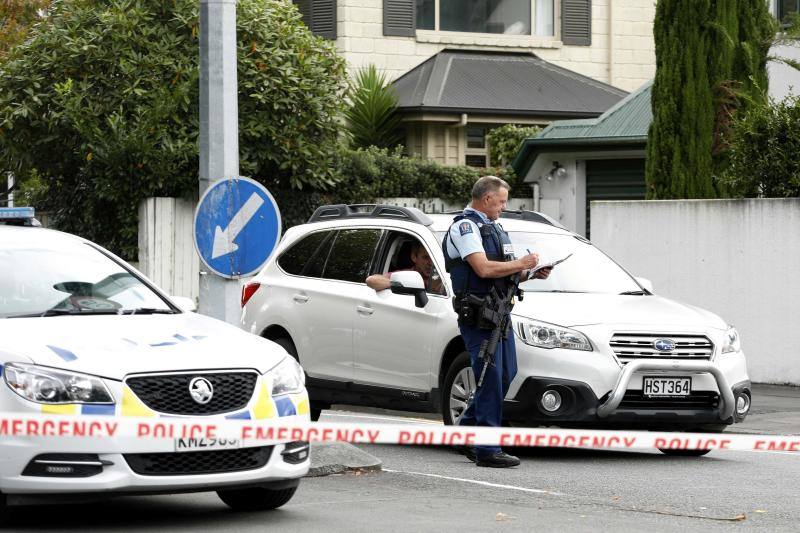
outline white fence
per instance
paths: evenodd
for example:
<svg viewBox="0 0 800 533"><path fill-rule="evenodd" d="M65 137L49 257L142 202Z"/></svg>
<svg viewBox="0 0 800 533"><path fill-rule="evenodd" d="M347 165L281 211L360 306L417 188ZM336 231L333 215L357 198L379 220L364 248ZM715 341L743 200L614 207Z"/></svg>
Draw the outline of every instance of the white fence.
<svg viewBox="0 0 800 533"><path fill-rule="evenodd" d="M800 352L796 335L800 309L800 199L752 199L748 200L696 200L591 202L591 240L635 275L653 280L655 293L710 310L737 327L741 336L751 378L756 382L800 385Z"/></svg>
<svg viewBox="0 0 800 533"><path fill-rule="evenodd" d="M200 262L194 248L192 228L195 205L194 201L172 198L148 198L139 205L139 235L138 239L139 253L138 269L171 295L190 297L196 301L199 296L199 282Z"/></svg>

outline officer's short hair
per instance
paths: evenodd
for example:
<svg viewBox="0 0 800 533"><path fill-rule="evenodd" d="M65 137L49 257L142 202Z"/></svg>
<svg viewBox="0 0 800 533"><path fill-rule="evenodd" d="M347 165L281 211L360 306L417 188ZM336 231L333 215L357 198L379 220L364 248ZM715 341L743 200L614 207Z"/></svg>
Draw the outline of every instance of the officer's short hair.
<svg viewBox="0 0 800 533"><path fill-rule="evenodd" d="M472 191L472 198L479 201L485 194L497 192L500 188L504 188L510 191L510 185L504 180L496 176L484 176L478 179L474 185Z"/></svg>

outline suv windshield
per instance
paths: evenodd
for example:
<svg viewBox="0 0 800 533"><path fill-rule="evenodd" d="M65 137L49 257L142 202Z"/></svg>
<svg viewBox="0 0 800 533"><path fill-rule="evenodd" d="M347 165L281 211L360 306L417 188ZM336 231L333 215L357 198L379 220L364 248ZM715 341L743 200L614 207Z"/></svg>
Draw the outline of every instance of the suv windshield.
<svg viewBox="0 0 800 533"><path fill-rule="evenodd" d="M631 276L602 252L590 243L570 235L523 232L508 232L518 258L526 254L528 250L539 254L540 262L545 263L556 261L572 254L569 258L556 266L546 280L533 280L522 283L520 288L529 292L577 292L618 294L631 291L642 291L640 287Z"/></svg>
<svg viewBox="0 0 800 533"><path fill-rule="evenodd" d="M176 312L157 294L117 263L90 245L79 242L64 242L45 246L16 243L0 248L0 318L89 314L171 313Z"/></svg>

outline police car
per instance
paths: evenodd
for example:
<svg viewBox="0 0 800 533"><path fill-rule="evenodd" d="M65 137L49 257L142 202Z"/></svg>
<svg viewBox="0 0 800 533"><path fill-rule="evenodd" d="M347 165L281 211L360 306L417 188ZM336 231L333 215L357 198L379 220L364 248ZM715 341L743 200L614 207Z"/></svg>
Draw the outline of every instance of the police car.
<svg viewBox="0 0 800 533"><path fill-rule="evenodd" d="M440 412L446 424L457 423L475 389L475 378L457 326L451 281L443 269L442 238L453 221L453 215L427 215L415 209L384 205L320 207L306 224L289 229L272 258L255 278L243 288L241 327L276 342L298 356L306 372L313 418L331 404L363 405L414 411ZM513 307L512 325L517 347L518 371L504 402L504 417L509 424L718 431L745 418L751 405L751 388L737 331L713 313L652 294L648 280L636 279L587 240L536 212L505 212L499 221L509 234L518 255L535 250L545 263L569 257L554 268L548 279L523 282L524 298ZM413 244L421 244L433 260L433 277L443 280L444 291L426 291L421 275L409 270L408 253ZM374 291L365 284L366 276L393 273L391 290ZM667 453L691 454L697 451L663 450Z"/></svg>
<svg viewBox="0 0 800 533"><path fill-rule="evenodd" d="M289 501L310 465L307 442L286 442L272 446L244 447L242 440L203 438L146 439L90 438L55 439L12 435L10 422L15 416L48 415L61 427L81 421L106 422L135 417L170 420L270 419L285 416L308 420L309 407L302 369L280 346L222 322L179 308L180 300L170 298L124 261L93 243L73 235L36 227L31 208L0 209L0 420L0 429L0 518L7 514L7 506L51 496L216 491L224 502L235 509L274 509Z"/></svg>

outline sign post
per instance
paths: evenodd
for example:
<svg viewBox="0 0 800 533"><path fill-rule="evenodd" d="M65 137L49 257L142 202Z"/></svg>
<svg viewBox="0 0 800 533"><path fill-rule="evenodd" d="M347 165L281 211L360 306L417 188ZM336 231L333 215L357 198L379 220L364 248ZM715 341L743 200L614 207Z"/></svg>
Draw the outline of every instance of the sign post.
<svg viewBox="0 0 800 533"><path fill-rule="evenodd" d="M236 0L200 0L200 137L199 192L201 196L214 181L239 177L237 78ZM200 278L199 312L234 324L238 323L240 314L240 287L238 281L221 277L211 272L204 272Z"/></svg>

